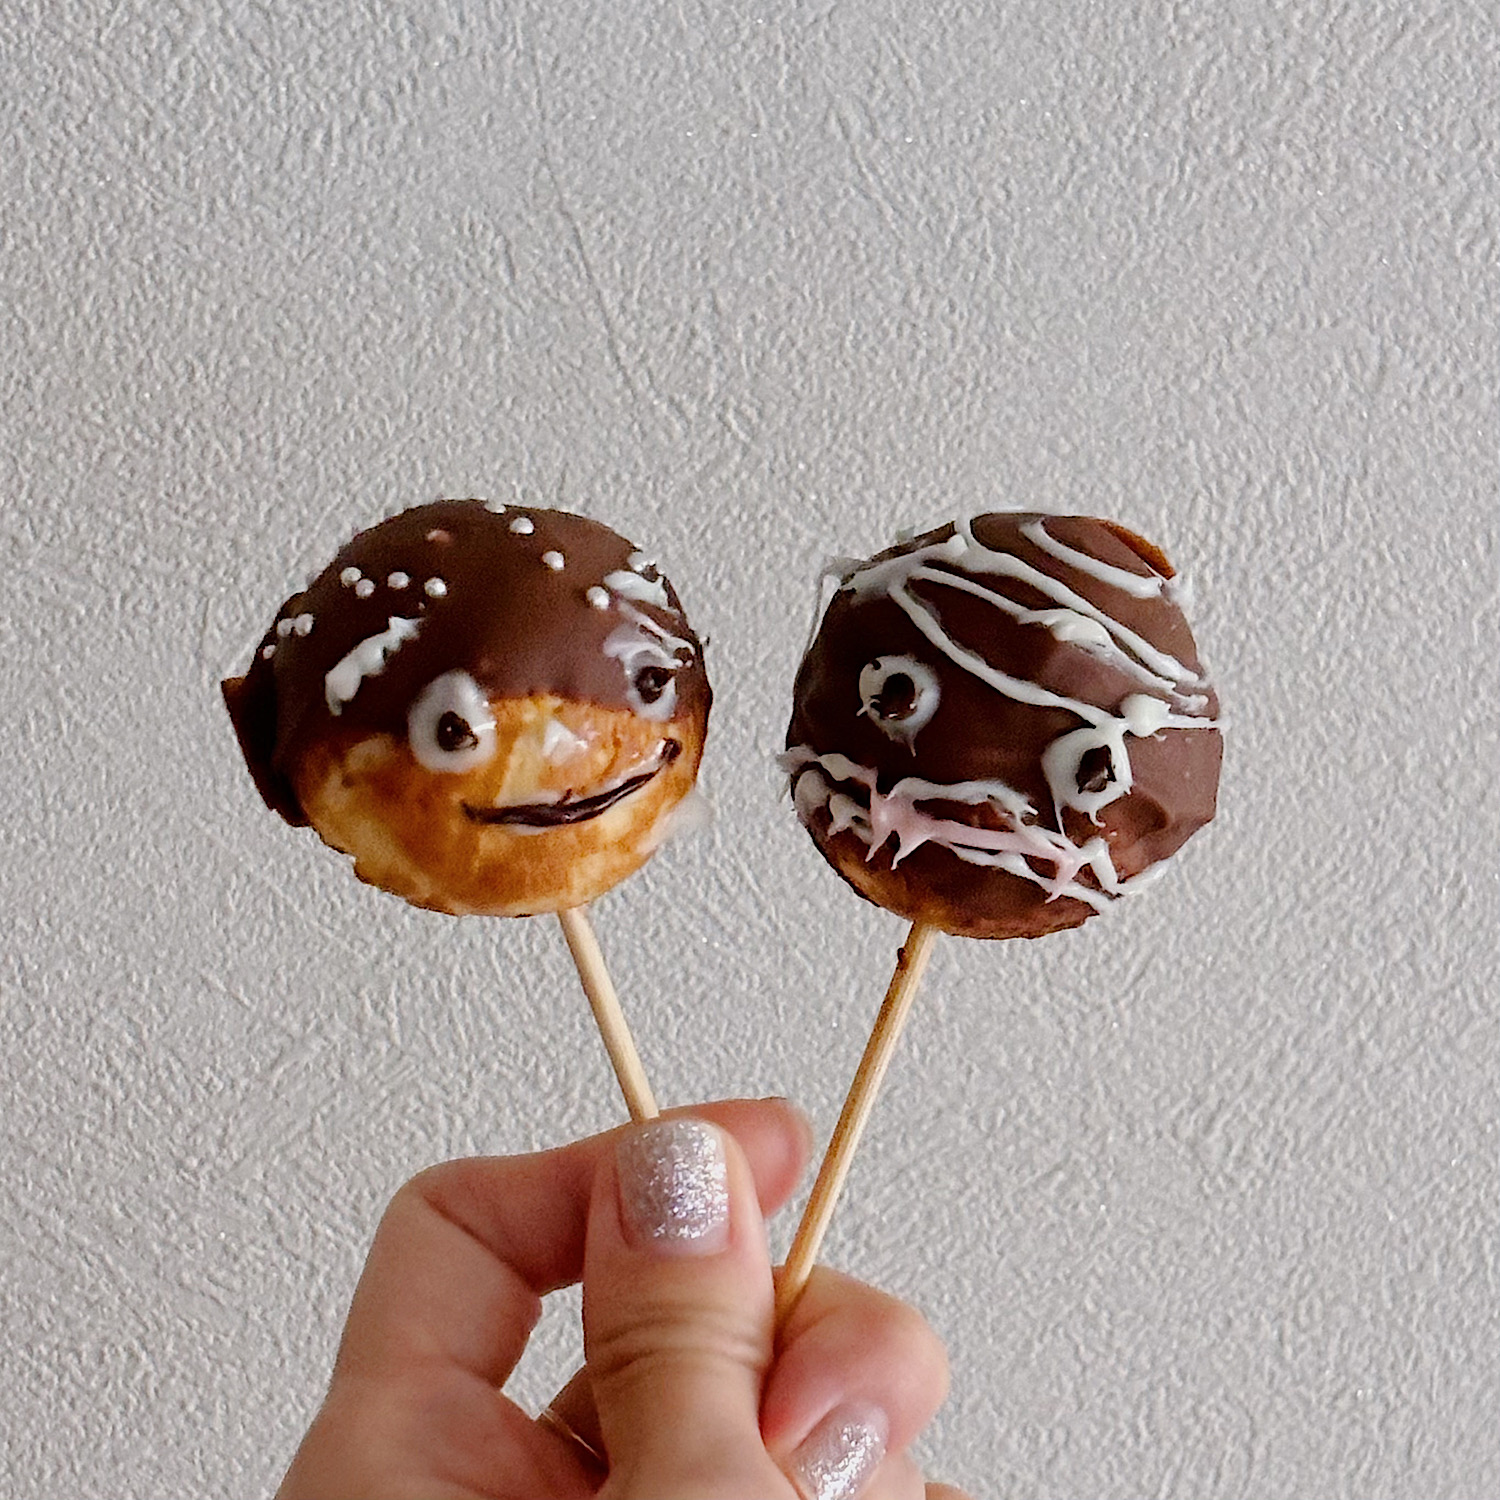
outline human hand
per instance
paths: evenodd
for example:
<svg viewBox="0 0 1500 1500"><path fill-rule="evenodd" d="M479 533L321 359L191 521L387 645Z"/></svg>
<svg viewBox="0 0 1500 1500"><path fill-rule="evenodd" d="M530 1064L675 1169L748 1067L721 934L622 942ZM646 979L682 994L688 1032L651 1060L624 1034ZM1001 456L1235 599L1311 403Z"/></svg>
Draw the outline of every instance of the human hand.
<svg viewBox="0 0 1500 1500"><path fill-rule="evenodd" d="M956 1491L924 1486L906 1448L934 1413L946 1390L946 1356L924 1320L903 1304L830 1271L816 1273L777 1344L763 1216L790 1195L808 1152L807 1128L794 1108L778 1100L721 1103L527 1157L456 1161L424 1172L397 1193L379 1228L355 1295L327 1397L285 1477L278 1500L851 1500L963 1500ZM587 1380L569 1387L566 1422L609 1457L603 1465L558 1427L532 1418L501 1393L537 1321L543 1294L583 1279Z"/></svg>

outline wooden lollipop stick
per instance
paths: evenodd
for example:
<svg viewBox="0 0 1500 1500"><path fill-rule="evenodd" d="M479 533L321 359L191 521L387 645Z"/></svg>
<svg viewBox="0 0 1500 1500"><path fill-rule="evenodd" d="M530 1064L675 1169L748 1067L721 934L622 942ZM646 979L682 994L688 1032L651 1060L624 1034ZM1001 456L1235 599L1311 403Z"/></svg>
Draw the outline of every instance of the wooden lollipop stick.
<svg viewBox="0 0 1500 1500"><path fill-rule="evenodd" d="M559 921L633 1121L638 1122L658 1117L659 1111L585 908L580 907L558 911Z"/></svg>
<svg viewBox="0 0 1500 1500"><path fill-rule="evenodd" d="M776 1326L780 1330L803 1291L815 1263L854 1154L902 1030L939 929L921 921L914 922L903 946L885 997L818 1174L778 1284L776 1302Z"/></svg>

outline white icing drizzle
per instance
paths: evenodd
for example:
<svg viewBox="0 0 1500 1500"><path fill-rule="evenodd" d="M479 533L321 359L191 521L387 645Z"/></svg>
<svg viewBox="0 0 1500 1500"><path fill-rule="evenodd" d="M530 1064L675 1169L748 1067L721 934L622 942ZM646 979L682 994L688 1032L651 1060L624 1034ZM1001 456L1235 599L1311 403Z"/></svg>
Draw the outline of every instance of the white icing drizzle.
<svg viewBox="0 0 1500 1500"><path fill-rule="evenodd" d="M976 540L970 522L959 522L951 538L870 564L845 565L838 586L859 598L882 591L903 610L921 634L947 659L1008 698L1032 706L1064 709L1082 721L1082 727L1062 734L1043 750L1042 764L1059 830L1069 807L1098 824L1100 811L1133 787L1128 740L1170 730L1211 728L1205 678L1138 635L1050 574ZM922 843L935 843L970 863L998 867L1043 886L1050 900L1063 894L1102 909L1111 899L1143 883L1145 871L1123 882L1101 836L1076 845L1065 833L1037 825L1036 811L1020 793L999 780L941 784L907 776L882 794L874 771L838 754L821 754L799 745L780 758L793 780L793 801L804 824L826 813L830 834L851 831L868 845L867 859L894 838L893 866ZM1023 624L1033 624L1122 668L1152 690L1127 696L1117 714L1007 674L950 637L936 613L909 588L917 580L982 598ZM1039 520L1021 530L1045 554L1135 598L1155 597L1169 587L1163 576L1132 574L1055 540ZM968 576L950 572L941 563L1029 585L1054 602L1052 608L1033 610ZM990 804L1007 825L999 830L979 828L923 810L920 803ZM1078 785L1084 757L1098 749L1108 753L1108 772L1092 791ZM842 783L863 789L864 799L840 789ZM1079 879L1087 870L1098 887Z"/></svg>
<svg viewBox="0 0 1500 1500"><path fill-rule="evenodd" d="M810 825L816 812L827 811L830 835L851 830L868 845L867 859L894 838L893 867L923 844L934 843L968 863L1002 868L1044 887L1049 897L1069 896L1101 909L1125 888L1114 869L1103 837L1094 837L1079 847L1061 833L1025 820L1035 811L1021 794L1000 780L939 784L919 778L902 778L886 793L879 792L876 773L839 754L821 755L801 745L781 756L781 764L793 777L793 800L802 821ZM991 806L1007 817L1009 826L995 831L923 811L920 804L935 801ZM838 789L838 784L851 782L865 790L864 801ZM1100 882L1098 889L1077 879L1085 868ZM1034 868L1033 861L1050 868L1050 873Z"/></svg>
<svg viewBox="0 0 1500 1500"><path fill-rule="evenodd" d="M672 606L663 581L659 578L655 580L648 580L636 572L620 570L605 574L604 585L624 598L652 605L663 610L671 610Z"/></svg>
<svg viewBox="0 0 1500 1500"><path fill-rule="evenodd" d="M572 731L555 717L549 717L544 728L541 749L542 758L550 764L558 765L575 758L589 748L589 742Z"/></svg>
<svg viewBox="0 0 1500 1500"><path fill-rule="evenodd" d="M423 586L425 593L432 598L441 598L447 595L447 584L441 577L430 577L425 582Z"/></svg>
<svg viewBox="0 0 1500 1500"><path fill-rule="evenodd" d="M1162 593L1167 581L1161 574L1143 575L1108 564L1088 553L1059 542L1048 533L1042 520L1022 525L1021 534L1044 552L1083 573L1138 598L1156 597Z"/></svg>
<svg viewBox="0 0 1500 1500"><path fill-rule="evenodd" d="M550 549L542 554L541 561L550 571L561 571L565 565L565 559L562 553Z"/></svg>
<svg viewBox="0 0 1500 1500"><path fill-rule="evenodd" d="M386 581L388 587L394 590L400 590L406 588L411 582L409 575L403 571L398 570L389 574Z"/></svg>
<svg viewBox="0 0 1500 1500"><path fill-rule="evenodd" d="M365 678L382 673L388 659L404 642L417 636L421 621L392 616L388 618L387 629L360 642L325 674L325 697L330 713L339 716L344 705L355 697Z"/></svg>
<svg viewBox="0 0 1500 1500"><path fill-rule="evenodd" d="M528 535L534 532L534 524L530 518L525 516L519 516L510 522L509 529L512 533L520 535Z"/></svg>

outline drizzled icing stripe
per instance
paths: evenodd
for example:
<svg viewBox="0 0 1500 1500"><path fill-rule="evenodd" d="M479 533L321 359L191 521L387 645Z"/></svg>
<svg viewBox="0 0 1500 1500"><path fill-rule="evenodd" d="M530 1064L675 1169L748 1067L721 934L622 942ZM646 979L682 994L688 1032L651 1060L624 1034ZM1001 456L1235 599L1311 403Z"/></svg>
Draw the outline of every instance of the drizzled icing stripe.
<svg viewBox="0 0 1500 1500"><path fill-rule="evenodd" d="M1105 563L1091 554L1068 546L1052 537L1041 520L1020 526L1021 534L1042 551L1083 573L1138 598L1145 599L1161 595L1169 580L1158 574L1143 575Z"/></svg>
<svg viewBox="0 0 1500 1500"><path fill-rule="evenodd" d="M614 571L605 575L602 583L623 598L649 604L668 612L674 612L664 584L660 579L648 580L635 571Z"/></svg>
<svg viewBox="0 0 1500 1500"><path fill-rule="evenodd" d="M344 705L353 700L366 677L380 675L388 659L406 641L415 637L419 632L421 620L393 616L388 618L388 629L362 640L325 674L325 698L330 714L340 715Z"/></svg>
<svg viewBox="0 0 1500 1500"><path fill-rule="evenodd" d="M1080 847L1060 833L1023 820L1034 811L1024 796L1000 780L945 784L904 777L886 793L879 792L877 773L839 754L819 754L802 745L781 756L781 763L793 778L793 801L804 824L819 810L829 813L829 836L850 830L869 845L869 858L889 840L895 839L892 867L924 844L933 843L969 863L1002 868L1042 886L1050 899L1061 895L1081 900L1100 910L1124 890L1102 837L1092 838ZM1009 816L1012 826L994 831L921 811L919 802L940 801L976 805L989 803ZM868 806L838 790L837 782L853 782L866 790ZM1077 877L1086 868L1094 874L1099 886L1084 885ZM1034 868L1032 860L1052 867L1050 876Z"/></svg>
<svg viewBox="0 0 1500 1500"><path fill-rule="evenodd" d="M1183 678L1153 671L1139 658L1116 644L1109 619L1090 605L1086 611L1067 603L1054 610L1030 610L1003 595L963 576L924 566L913 571L911 578L939 583L987 600L1023 624L1041 624L1061 643L1082 645L1109 659L1112 664L1160 690L1184 698L1177 685ZM1166 656L1164 661L1181 673L1187 672L1175 659ZM1060 700L1061 706L1072 707L1072 700ZM1079 599L1078 604L1087 605L1087 601Z"/></svg>
<svg viewBox="0 0 1500 1500"><path fill-rule="evenodd" d="M915 615L922 608L904 585L914 578L950 586L999 602L1001 598L968 579L928 564L943 561L979 573L1007 577L1032 586L1060 606L1100 625L1145 668L1182 686L1203 686L1203 678L1167 653L1155 647L1050 574L1028 564L1006 552L988 549L973 536L971 521L957 523L954 535L947 540L861 568L844 576L841 586L859 597L883 588L937 646L951 655L936 619L930 631Z"/></svg>

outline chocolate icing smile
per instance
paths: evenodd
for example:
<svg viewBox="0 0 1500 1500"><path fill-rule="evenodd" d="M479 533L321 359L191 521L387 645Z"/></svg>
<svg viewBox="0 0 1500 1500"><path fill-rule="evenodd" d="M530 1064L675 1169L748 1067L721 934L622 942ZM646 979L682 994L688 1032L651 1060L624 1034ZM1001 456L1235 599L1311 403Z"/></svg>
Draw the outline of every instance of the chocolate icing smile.
<svg viewBox="0 0 1500 1500"><path fill-rule="evenodd" d="M651 782L663 768L676 760L681 751L680 742L670 739L664 743L660 763L650 770L631 776L615 786L583 798L573 799L570 793L554 803L537 802L486 807L463 803L464 812L473 821L484 824L509 825L541 829L579 823L594 818Z"/></svg>

